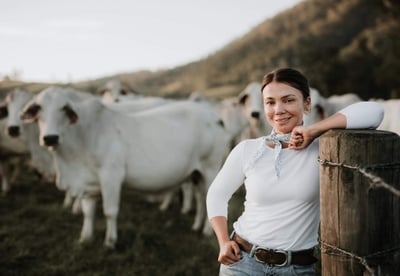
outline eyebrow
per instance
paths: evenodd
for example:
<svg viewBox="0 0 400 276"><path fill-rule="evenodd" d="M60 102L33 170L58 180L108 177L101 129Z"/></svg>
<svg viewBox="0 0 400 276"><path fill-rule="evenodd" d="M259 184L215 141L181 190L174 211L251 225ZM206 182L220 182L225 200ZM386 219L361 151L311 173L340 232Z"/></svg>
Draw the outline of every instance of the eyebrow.
<svg viewBox="0 0 400 276"><path fill-rule="evenodd" d="M294 94L287 94L289 95L285 95L279 98L282 98L280 99L287 98L293 96L297 96ZM266 97L266 99L276 99L273 97Z"/></svg>

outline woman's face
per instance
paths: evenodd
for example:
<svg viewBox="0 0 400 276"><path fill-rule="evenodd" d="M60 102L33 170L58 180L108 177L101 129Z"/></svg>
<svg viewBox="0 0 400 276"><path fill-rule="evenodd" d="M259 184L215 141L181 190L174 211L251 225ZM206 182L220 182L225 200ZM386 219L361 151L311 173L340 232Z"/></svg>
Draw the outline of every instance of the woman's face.
<svg viewBox="0 0 400 276"><path fill-rule="evenodd" d="M285 134L290 133L295 126L302 125L304 112L309 111L311 102L309 96L304 102L302 92L286 83L272 82L265 86L262 92L263 96L265 114L268 121L278 134Z"/></svg>

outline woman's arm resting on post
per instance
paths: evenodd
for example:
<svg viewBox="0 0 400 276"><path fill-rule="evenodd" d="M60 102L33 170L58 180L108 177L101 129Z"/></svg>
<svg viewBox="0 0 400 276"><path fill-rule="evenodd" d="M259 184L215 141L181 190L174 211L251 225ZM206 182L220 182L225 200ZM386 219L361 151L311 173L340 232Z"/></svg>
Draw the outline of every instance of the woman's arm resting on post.
<svg viewBox="0 0 400 276"><path fill-rule="evenodd" d="M294 128L292 132L292 138L288 148L299 150L306 148L314 139L331 129L356 129L377 128L383 120L384 112L383 106L381 104L373 102L360 102L348 106L331 116L321 121L309 126L299 126Z"/></svg>

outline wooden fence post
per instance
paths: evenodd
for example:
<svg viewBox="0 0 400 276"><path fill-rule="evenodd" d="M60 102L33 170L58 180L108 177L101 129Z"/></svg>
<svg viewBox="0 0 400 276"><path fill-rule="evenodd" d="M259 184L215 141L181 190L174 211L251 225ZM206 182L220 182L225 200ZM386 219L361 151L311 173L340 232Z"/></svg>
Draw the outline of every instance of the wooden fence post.
<svg viewBox="0 0 400 276"><path fill-rule="evenodd" d="M320 137L321 189L321 273L324 276L371 275L400 275L400 195L396 193L400 190L400 136L391 132L372 130L332 130ZM377 187L381 184L388 184L395 190L382 187ZM374 178L376 186L371 186ZM381 178L370 177L373 175Z"/></svg>

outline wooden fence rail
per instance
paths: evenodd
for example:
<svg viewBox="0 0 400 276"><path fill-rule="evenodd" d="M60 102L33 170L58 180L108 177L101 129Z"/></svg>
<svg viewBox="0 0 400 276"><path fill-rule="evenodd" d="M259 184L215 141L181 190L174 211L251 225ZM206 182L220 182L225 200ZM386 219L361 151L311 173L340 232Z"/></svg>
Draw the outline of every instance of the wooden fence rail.
<svg viewBox="0 0 400 276"><path fill-rule="evenodd" d="M397 134L385 131L367 130L332 130L320 137L321 191L321 272L322 276L373 275L400 275L400 138Z"/></svg>

